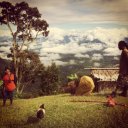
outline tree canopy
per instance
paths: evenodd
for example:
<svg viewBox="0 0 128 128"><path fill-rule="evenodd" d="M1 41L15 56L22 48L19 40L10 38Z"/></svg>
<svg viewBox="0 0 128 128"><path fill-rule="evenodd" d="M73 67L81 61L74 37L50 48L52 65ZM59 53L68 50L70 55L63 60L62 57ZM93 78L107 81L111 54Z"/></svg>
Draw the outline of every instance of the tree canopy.
<svg viewBox="0 0 128 128"><path fill-rule="evenodd" d="M41 34L42 32L43 36L47 36L49 31L47 31L48 26L49 26L47 22L45 20L41 19L41 15L38 10L37 7L29 7L28 3L25 2L17 3L14 5L13 5L9 2L2 1L4 2L0 2L0 8L2 9L0 15L0 23L3 24L7 25L9 28L13 37L17 37L16 36L21 40L27 40L29 41L37 37L40 32ZM10 23L17 27L15 32L14 32L11 27ZM32 32L32 30L36 31L36 33L35 37L33 37Z"/></svg>
<svg viewBox="0 0 128 128"><path fill-rule="evenodd" d="M2 25L6 25L8 28L12 36L12 42L10 50L12 52L7 56L12 58L12 60L16 76L18 78L17 85L17 91L19 89L23 90L24 84L21 84L21 82L23 83L26 79L22 78L26 76L23 75L28 73L29 70L29 76L32 76L30 77L25 77L28 78L30 82L31 81L30 78L33 79L35 74L34 72L37 72L40 68L41 62L40 64L39 56L33 52L29 51L29 46L33 41L37 39L38 35L41 35L45 37L48 36L49 31L47 30L49 26L46 20L42 19L38 9L36 8L38 7L29 7L28 3L24 2L17 3L14 5L9 2L3 1L4 2L0 2L0 24ZM26 46L26 49L24 49L24 46Z"/></svg>

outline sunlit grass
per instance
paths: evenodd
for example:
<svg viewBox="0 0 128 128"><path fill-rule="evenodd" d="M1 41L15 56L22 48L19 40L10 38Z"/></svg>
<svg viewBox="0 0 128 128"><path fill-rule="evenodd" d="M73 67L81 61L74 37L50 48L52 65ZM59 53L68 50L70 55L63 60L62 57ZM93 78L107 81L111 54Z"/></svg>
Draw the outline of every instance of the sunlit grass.
<svg viewBox="0 0 128 128"><path fill-rule="evenodd" d="M81 96L75 97L77 96L71 96L67 94L61 94L63 95L47 96L31 99L18 99L14 100L14 102L13 106L10 106L8 101L6 106L2 108L2 100L0 100L0 105L1 103L0 110L0 128L128 128L128 107L114 106L116 107L106 107L103 103L89 102L71 102L74 101L83 101L87 100L98 101L103 101L101 102L107 101L106 97L104 95L94 94L91 96ZM29 117L36 117L36 111L38 108L43 102L45 105L46 110L46 114L45 118L39 121L28 122L27 124L27 121ZM116 97L116 101L123 103L128 104L128 98L120 97Z"/></svg>

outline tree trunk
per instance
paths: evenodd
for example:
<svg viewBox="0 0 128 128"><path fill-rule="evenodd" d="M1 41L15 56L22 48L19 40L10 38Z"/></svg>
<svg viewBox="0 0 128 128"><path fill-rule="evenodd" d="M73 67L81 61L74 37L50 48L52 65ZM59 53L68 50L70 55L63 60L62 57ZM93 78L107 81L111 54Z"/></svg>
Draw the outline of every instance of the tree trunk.
<svg viewBox="0 0 128 128"><path fill-rule="evenodd" d="M19 72L18 65L18 61L17 54L17 50L16 45L17 47L16 39L16 35L14 35L13 38L13 64L15 73L17 80L17 85L16 83L17 87L17 94L19 91L19 81L18 70Z"/></svg>

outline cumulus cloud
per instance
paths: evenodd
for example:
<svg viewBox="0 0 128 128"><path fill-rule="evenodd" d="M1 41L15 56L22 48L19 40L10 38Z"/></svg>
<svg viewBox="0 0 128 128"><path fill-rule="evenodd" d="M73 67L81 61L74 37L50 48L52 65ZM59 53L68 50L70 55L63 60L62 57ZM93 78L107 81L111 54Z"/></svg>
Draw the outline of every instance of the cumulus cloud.
<svg viewBox="0 0 128 128"><path fill-rule="evenodd" d="M41 62L46 66L50 66L52 63L56 63L56 65L67 65L68 63L69 62L65 62L58 60L52 60L47 57L40 57Z"/></svg>
<svg viewBox="0 0 128 128"><path fill-rule="evenodd" d="M119 60L119 57L114 56L114 60Z"/></svg>
<svg viewBox="0 0 128 128"><path fill-rule="evenodd" d="M101 64L97 62L94 62L93 66L96 67L100 67Z"/></svg>
<svg viewBox="0 0 128 128"><path fill-rule="evenodd" d="M86 52L88 49L87 49L84 47L83 47L76 43L67 43L69 44L64 44L58 45L54 47L50 48L52 47L48 48L44 48L44 51L47 52L61 53L64 54L69 54L82 53Z"/></svg>
<svg viewBox="0 0 128 128"><path fill-rule="evenodd" d="M59 64L64 64L69 63L74 64L76 61L66 62L61 61L62 57L61 55L67 55L71 54L75 57L80 58L90 58L89 53L93 52L96 53L92 55L92 60L101 60L103 56L94 52L102 52L104 56L119 56L120 52L117 47L117 43L121 40L128 36L128 30L123 28L119 29L121 26L125 25L126 28L128 24L128 16L127 18L128 10L127 6L128 4L128 0L50 0L52 1L44 0L37 0L35 3L35 0L23 0L28 2L30 6L38 8L43 18L47 20L50 25L50 33L48 37L44 39L40 37L37 43L30 44L30 49L38 52L40 56L41 60L47 64L52 63L53 61ZM0 36L10 36L10 32L6 30L8 28L0 27ZM83 30L76 30L77 27L78 29L81 25L85 26L81 29L86 29L86 27L91 26L90 28L95 28L91 30L87 31ZM9 46L5 47L1 46L0 49L2 51L5 53L9 53ZM96 28L94 27L101 26L106 24L107 28L112 28L115 24L116 29L107 29L99 27ZM6 0L12 3L22 2L22 0ZM70 30L70 28L74 28L74 30ZM55 28L55 26L60 27L60 28ZM66 28L68 29L59 29L61 28Z"/></svg>
<svg viewBox="0 0 128 128"><path fill-rule="evenodd" d="M40 56L41 55L45 54L47 56L46 54L63 54L65 55L72 54L75 56L73 57L82 58L89 58L88 52L96 51L103 52L103 55L96 53L92 55L92 60L94 60L98 61L104 58L102 57L104 56L116 56L120 55L120 51L119 51L117 46L119 41L124 39L124 37L128 37L128 30L126 29L109 29L97 28L93 30L85 31L80 31L74 30L66 32L57 29L57 31L56 32L54 27L54 29L55 35L61 35L61 37L59 39L55 36L54 35L52 32L50 37L54 37L55 38L51 38L54 40L49 39L46 41L42 43L42 48L40 52ZM65 42L64 38L65 36L69 37L71 39L70 42ZM81 42L83 43L80 43Z"/></svg>
<svg viewBox="0 0 128 128"><path fill-rule="evenodd" d="M6 53L0 53L0 58L7 59L7 60L11 60L11 58L8 58Z"/></svg>
<svg viewBox="0 0 128 128"><path fill-rule="evenodd" d="M52 54L44 53L45 54L41 55L44 59L45 57L45 61L46 59L49 60L56 60L61 59L61 56L58 54L50 53Z"/></svg>
<svg viewBox="0 0 128 128"><path fill-rule="evenodd" d="M116 56L120 55L121 51L119 51L117 47L113 48L114 47L108 47L110 48L106 48L104 51L104 56Z"/></svg>
<svg viewBox="0 0 128 128"><path fill-rule="evenodd" d="M86 54L77 53L79 54L75 54L74 57L79 58L89 58L89 55L88 54L84 55Z"/></svg>
<svg viewBox="0 0 128 128"><path fill-rule="evenodd" d="M75 61L76 60L69 60L69 64L72 65L76 64Z"/></svg>
<svg viewBox="0 0 128 128"><path fill-rule="evenodd" d="M6 47L2 46L0 47L0 51L2 51L7 54L10 53L10 47Z"/></svg>
<svg viewBox="0 0 128 128"><path fill-rule="evenodd" d="M93 60L98 60L98 61L104 58L103 57L101 54L93 54L92 59Z"/></svg>
<svg viewBox="0 0 128 128"><path fill-rule="evenodd" d="M11 37L11 35L10 30L9 32L6 28L6 30L0 29L0 35L4 36L8 36Z"/></svg>
<svg viewBox="0 0 128 128"><path fill-rule="evenodd" d="M84 63L86 62L84 61L79 61L79 63L83 64Z"/></svg>
<svg viewBox="0 0 128 128"><path fill-rule="evenodd" d="M53 62L57 64L55 65L67 65L68 63L69 62L59 61L61 60L57 60Z"/></svg>
<svg viewBox="0 0 128 128"><path fill-rule="evenodd" d="M106 29L98 27L97 28L93 30L89 30L87 33L87 39L90 40L98 39L103 42L109 46L109 45L114 47L117 46L118 41L123 40L125 36L126 38L128 35L128 30L123 28L119 29L116 28L112 29Z"/></svg>
<svg viewBox="0 0 128 128"><path fill-rule="evenodd" d="M50 35L45 39L43 38L39 38L37 41L37 43L35 42L31 44L30 45L30 49L38 52L41 60L44 63L49 64L53 62L55 62L60 65L69 63L70 64L75 64L75 62L74 60L70 60L66 62L62 61L63 57L64 56L73 55L73 57L80 58L91 58L91 60L98 61L104 58L102 57L105 56L116 56L120 55L120 52L117 46L119 41L125 39L123 38L128 37L128 30L123 28L124 29L111 29L99 28L98 26L98 28L91 30L88 31L72 30L67 31L62 29L56 28L51 29ZM5 52L7 53L11 52L9 50L9 46L5 47L3 45L1 48L0 46L0 50ZM91 54L93 56L90 56L90 52ZM102 52L102 56L101 54Z"/></svg>

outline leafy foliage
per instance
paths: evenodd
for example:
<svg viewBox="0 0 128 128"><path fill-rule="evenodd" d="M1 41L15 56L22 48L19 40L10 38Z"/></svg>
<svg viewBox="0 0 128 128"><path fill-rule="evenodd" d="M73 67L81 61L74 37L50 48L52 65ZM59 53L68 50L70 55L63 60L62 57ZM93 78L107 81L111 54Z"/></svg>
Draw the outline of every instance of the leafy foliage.
<svg viewBox="0 0 128 128"><path fill-rule="evenodd" d="M35 53L31 51L32 52L28 51L30 52L27 51L25 51L21 54L20 58L21 56L21 59L18 66L19 68L19 72L18 77L19 75L19 80L22 81L21 85L17 87L17 90L21 91L18 93L22 93L24 89L24 87L33 84L31 83L35 83L34 82L37 77L39 77L40 74L42 69L44 68L43 64L40 62L38 54Z"/></svg>
<svg viewBox="0 0 128 128"><path fill-rule="evenodd" d="M45 69L43 73L42 71L41 80L41 84L42 94L45 95L55 94L58 93L59 85L59 81L60 83L59 78L59 70L55 63L53 63L53 64Z"/></svg>
<svg viewBox="0 0 128 128"><path fill-rule="evenodd" d="M3 24L8 25L8 27L11 27L9 23L11 23L15 26L17 27L15 32L11 31L13 33L11 33L13 37L16 36L20 39L23 40L27 40L29 41L33 39L32 33L32 29L33 30L37 31L37 35L40 31L45 36L47 36L49 31L47 31L47 29L48 25L46 21L41 19L41 15L36 7L29 7L28 3L24 2L18 3L14 5L13 5L9 2L2 1L4 2L0 2L0 8L2 9L0 17L0 23Z"/></svg>
<svg viewBox="0 0 128 128"><path fill-rule="evenodd" d="M6 57L11 57L12 59L13 65L15 72L16 75L18 79L17 80L17 92L20 93L18 92L22 93L24 86L26 86L34 80L34 75L39 71L41 66L38 55L37 56L34 52L30 52L29 50L29 46L33 41L37 39L38 35L47 36L48 36L49 31L47 29L49 26L47 22L45 20L41 19L41 15L36 7L29 7L28 3L25 2L17 3L14 5L13 5L9 2L2 1L4 2L0 2L0 11L1 9L0 17L0 21L1 25L6 25L10 31L13 40L12 41L12 45L10 49L11 53ZM24 45L27 48L25 49L24 50Z"/></svg>

